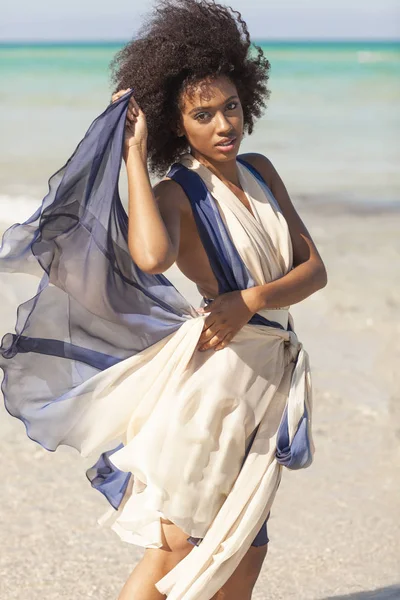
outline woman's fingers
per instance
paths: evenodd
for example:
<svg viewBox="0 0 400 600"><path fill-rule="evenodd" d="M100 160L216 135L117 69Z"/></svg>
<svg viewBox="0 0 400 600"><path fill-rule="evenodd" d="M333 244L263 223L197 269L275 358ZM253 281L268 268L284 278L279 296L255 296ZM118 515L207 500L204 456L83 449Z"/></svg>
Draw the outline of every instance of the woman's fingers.
<svg viewBox="0 0 400 600"><path fill-rule="evenodd" d="M134 115L136 114L129 110L128 109L127 116L128 120L132 121L136 121L137 119L137 115Z"/></svg>
<svg viewBox="0 0 400 600"><path fill-rule="evenodd" d="M136 101L133 96L131 96L127 112L127 119L131 124L136 123L139 115L139 108ZM124 89L114 93L111 98L111 103L115 102L127 92L132 88L127 88L129 89Z"/></svg>
<svg viewBox="0 0 400 600"><path fill-rule="evenodd" d="M126 118L127 118L127 126L132 133L135 131L132 127L134 125L138 122L138 119L141 115L141 110L136 101L133 95L132 95L129 102L128 107ZM115 102L122 96L127 92L131 90L131 87L126 89L120 90L114 93L111 98L111 103Z"/></svg>
<svg viewBox="0 0 400 600"><path fill-rule="evenodd" d="M111 99L111 103L115 102L116 101L127 92L131 90L131 88L126 88L128 89L120 90L112 94Z"/></svg>
<svg viewBox="0 0 400 600"><path fill-rule="evenodd" d="M214 316L210 314L204 321L203 326L203 330L200 337L198 341L198 348L203 343L207 341L218 331L218 328L214 327L214 329L210 329L214 326L215 321L216 321Z"/></svg>
<svg viewBox="0 0 400 600"><path fill-rule="evenodd" d="M219 330L218 327L215 327L211 326L211 327L205 330L203 328L203 331L198 341L198 347L202 346L204 344L210 340L217 334Z"/></svg>
<svg viewBox="0 0 400 600"><path fill-rule="evenodd" d="M206 330L203 331L198 341L197 348L201 351L207 350L213 348L214 350L221 346L221 344L227 345L227 344L232 338L234 334L231 330L224 329L216 324L211 326Z"/></svg>
<svg viewBox="0 0 400 600"><path fill-rule="evenodd" d="M235 335L230 326L229 329L223 316L219 318L215 311L208 314L204 321L203 330L197 344L197 349L203 351L211 349L218 350L224 348Z"/></svg>
<svg viewBox="0 0 400 600"><path fill-rule="evenodd" d="M223 340L215 346L214 347L214 351L217 351L222 349L226 347L231 341L234 336L234 334L230 333L232 334L227 334Z"/></svg>
<svg viewBox="0 0 400 600"><path fill-rule="evenodd" d="M133 106L133 110L136 115L139 116L140 112L140 108L135 99L133 95L130 100L130 104Z"/></svg>
<svg viewBox="0 0 400 600"><path fill-rule="evenodd" d="M234 335L230 332L225 332L221 330L217 333L208 341L199 348L200 351L205 351L211 349L217 350L222 348L226 346Z"/></svg>

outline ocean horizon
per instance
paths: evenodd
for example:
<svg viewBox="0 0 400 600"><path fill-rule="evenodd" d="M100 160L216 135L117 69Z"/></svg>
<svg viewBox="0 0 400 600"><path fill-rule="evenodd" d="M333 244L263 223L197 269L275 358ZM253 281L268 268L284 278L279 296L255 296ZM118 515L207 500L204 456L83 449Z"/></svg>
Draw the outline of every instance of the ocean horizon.
<svg viewBox="0 0 400 600"><path fill-rule="evenodd" d="M348 44L353 45L365 44L400 45L400 38L333 38L329 39L323 38L275 38L269 39L252 37L254 43L265 45L277 45L281 44L288 45L321 45L326 46L339 44L344 45ZM66 39L65 40L37 39L30 39L0 40L0 46L43 45L121 45L127 43L130 39L79 39Z"/></svg>

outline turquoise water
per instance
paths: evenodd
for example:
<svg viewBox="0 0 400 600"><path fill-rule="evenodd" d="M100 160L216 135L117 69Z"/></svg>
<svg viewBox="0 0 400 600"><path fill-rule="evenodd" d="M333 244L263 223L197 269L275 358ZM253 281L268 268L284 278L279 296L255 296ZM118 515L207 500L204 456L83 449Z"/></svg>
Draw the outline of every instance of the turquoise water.
<svg viewBox="0 0 400 600"><path fill-rule="evenodd" d="M400 42L280 42L266 43L258 40L271 63L270 89L271 95L267 110L256 126L253 135L244 140L242 150L263 152L272 160L285 182L292 196L308 196L320 200L338 198L350 201L391 203L400 201L400 180L398 166L400 162ZM40 198L47 192L47 178L66 161L92 121L109 103L111 91L108 66L115 53L123 45L119 43L0 44L0 60L2 80L0 91L0 125L2 133L0 156L0 195L3 205L14 196Z"/></svg>

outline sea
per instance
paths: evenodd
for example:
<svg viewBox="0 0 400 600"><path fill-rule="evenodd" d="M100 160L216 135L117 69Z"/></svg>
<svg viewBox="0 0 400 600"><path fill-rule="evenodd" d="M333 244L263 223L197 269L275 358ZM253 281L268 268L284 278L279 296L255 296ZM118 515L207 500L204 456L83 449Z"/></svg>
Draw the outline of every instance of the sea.
<svg viewBox="0 0 400 600"><path fill-rule="evenodd" d="M269 85L271 94L266 111L256 123L253 134L243 140L241 151L261 152L271 160L280 174L294 202L308 200L321 205L325 202L382 208L400 206L400 41L345 41L313 42L253 40L262 47L271 64ZM41 43L29 44L0 43L0 132L0 223L21 221L31 215L48 191L48 178L68 160L92 121L109 105L112 89L109 67L112 57L126 42Z"/></svg>

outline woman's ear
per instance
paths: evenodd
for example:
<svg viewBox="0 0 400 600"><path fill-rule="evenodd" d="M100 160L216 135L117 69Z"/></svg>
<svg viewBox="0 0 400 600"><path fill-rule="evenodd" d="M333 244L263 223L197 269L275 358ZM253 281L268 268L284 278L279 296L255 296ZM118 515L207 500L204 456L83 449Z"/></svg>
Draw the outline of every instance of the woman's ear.
<svg viewBox="0 0 400 600"><path fill-rule="evenodd" d="M178 137L182 137L185 135L183 131L181 120L182 119L179 119L175 126L175 133Z"/></svg>

